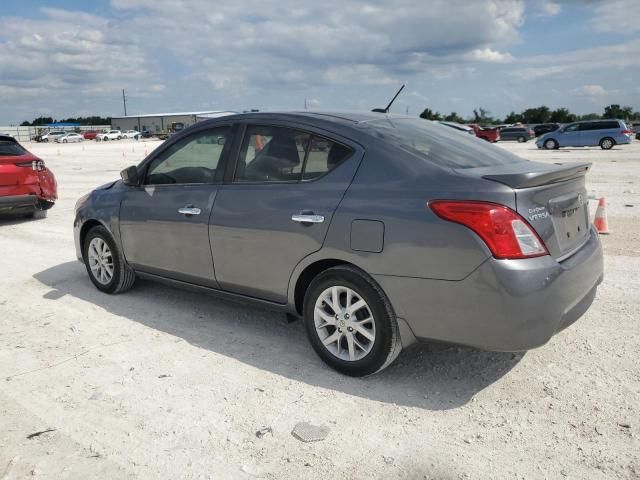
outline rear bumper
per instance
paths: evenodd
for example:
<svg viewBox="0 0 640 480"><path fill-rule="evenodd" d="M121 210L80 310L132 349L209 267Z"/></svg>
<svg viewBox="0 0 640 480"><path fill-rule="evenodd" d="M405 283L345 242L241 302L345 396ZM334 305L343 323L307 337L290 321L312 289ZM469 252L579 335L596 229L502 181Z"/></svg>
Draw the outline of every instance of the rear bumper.
<svg viewBox="0 0 640 480"><path fill-rule="evenodd" d="M34 193L30 195L20 195L0 196L0 213L5 213L22 210L32 210L38 208L39 200Z"/></svg>
<svg viewBox="0 0 640 480"><path fill-rule="evenodd" d="M466 345L496 351L514 351L527 350L544 344L556 333L573 323L588 309L603 278L603 264L602 249L597 233L592 229L587 243L574 255L560 263L549 256L523 260L498 260L491 258L461 282L385 276L374 276L387 294L398 316L405 319L418 340L434 340Z"/></svg>

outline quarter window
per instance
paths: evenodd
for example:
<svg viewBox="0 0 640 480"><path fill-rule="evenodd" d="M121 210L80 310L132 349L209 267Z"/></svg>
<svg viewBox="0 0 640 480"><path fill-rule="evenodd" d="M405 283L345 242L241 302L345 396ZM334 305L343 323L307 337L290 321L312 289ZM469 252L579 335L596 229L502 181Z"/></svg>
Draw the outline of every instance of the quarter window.
<svg viewBox="0 0 640 480"><path fill-rule="evenodd" d="M345 159L351 155L352 150L340 144L318 137L313 137L310 146L304 171L303 180L310 180L318 177L332 170Z"/></svg>
<svg viewBox="0 0 640 480"><path fill-rule="evenodd" d="M148 168L145 183L149 185L172 184L194 184L213 183L218 178L216 174L227 138L230 134L229 127L199 132L171 146L158 157L152 161Z"/></svg>

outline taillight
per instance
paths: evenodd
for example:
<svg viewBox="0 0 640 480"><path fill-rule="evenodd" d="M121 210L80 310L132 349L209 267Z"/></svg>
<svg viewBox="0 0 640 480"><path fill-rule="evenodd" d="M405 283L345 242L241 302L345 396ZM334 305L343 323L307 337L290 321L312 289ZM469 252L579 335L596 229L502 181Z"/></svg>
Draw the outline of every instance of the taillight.
<svg viewBox="0 0 640 480"><path fill-rule="evenodd" d="M45 165L43 161L41 160L34 160L30 162L28 162L16 163L17 166L22 167L30 167L35 171L41 171L45 169Z"/></svg>
<svg viewBox="0 0 640 480"><path fill-rule="evenodd" d="M430 200L427 205L436 215L445 220L458 223L471 229L485 242L495 258L502 259L518 259L536 257L549 254L546 247L540 238L523 217L513 210L503 205L488 202L476 201Z"/></svg>
<svg viewBox="0 0 640 480"><path fill-rule="evenodd" d="M633 133L629 130L622 130L621 133L626 135L630 135Z"/></svg>

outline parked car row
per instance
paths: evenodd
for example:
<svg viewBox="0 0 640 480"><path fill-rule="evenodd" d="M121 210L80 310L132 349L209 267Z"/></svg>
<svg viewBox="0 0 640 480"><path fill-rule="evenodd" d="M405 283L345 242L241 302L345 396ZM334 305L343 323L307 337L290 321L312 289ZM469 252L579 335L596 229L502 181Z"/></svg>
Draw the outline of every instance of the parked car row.
<svg viewBox="0 0 640 480"><path fill-rule="evenodd" d="M79 133L61 130L53 130L35 137L34 140L38 142L48 142L67 143L80 142L84 140L94 140L98 141L119 140L127 138L138 140L144 137L142 133L135 130L129 130L122 132L119 130L107 130L103 131L91 130Z"/></svg>
<svg viewBox="0 0 640 480"><path fill-rule="evenodd" d="M464 125L452 122L440 121L438 123L465 133L475 133L476 136L492 143L499 141L516 141L523 143L538 137L536 144L537 148L554 149L565 147L576 147L599 146L603 149L611 149L616 145L629 144L635 134L636 139L640 139L640 124L629 127L621 120L594 120L576 122L562 126L556 123L536 125L533 129L525 126L517 125L501 125L493 128L483 127L477 124Z"/></svg>
<svg viewBox="0 0 640 480"><path fill-rule="evenodd" d="M138 140L142 137L142 133L135 130L129 130L122 132L119 130L110 130L110 131L97 134L95 138L96 141L103 141L127 139L133 139Z"/></svg>

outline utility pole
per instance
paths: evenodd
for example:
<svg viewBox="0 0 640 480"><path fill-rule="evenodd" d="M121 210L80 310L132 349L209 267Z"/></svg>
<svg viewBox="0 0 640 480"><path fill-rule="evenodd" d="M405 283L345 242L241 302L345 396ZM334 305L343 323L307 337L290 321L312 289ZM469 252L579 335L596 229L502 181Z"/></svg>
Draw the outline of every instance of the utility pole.
<svg viewBox="0 0 640 480"><path fill-rule="evenodd" d="M307 100L305 97L304 102L304 109L307 110Z"/></svg>
<svg viewBox="0 0 640 480"><path fill-rule="evenodd" d="M123 89L122 92L123 102L124 110L124 114L125 118L127 116L127 112L126 101L125 89Z"/></svg>

